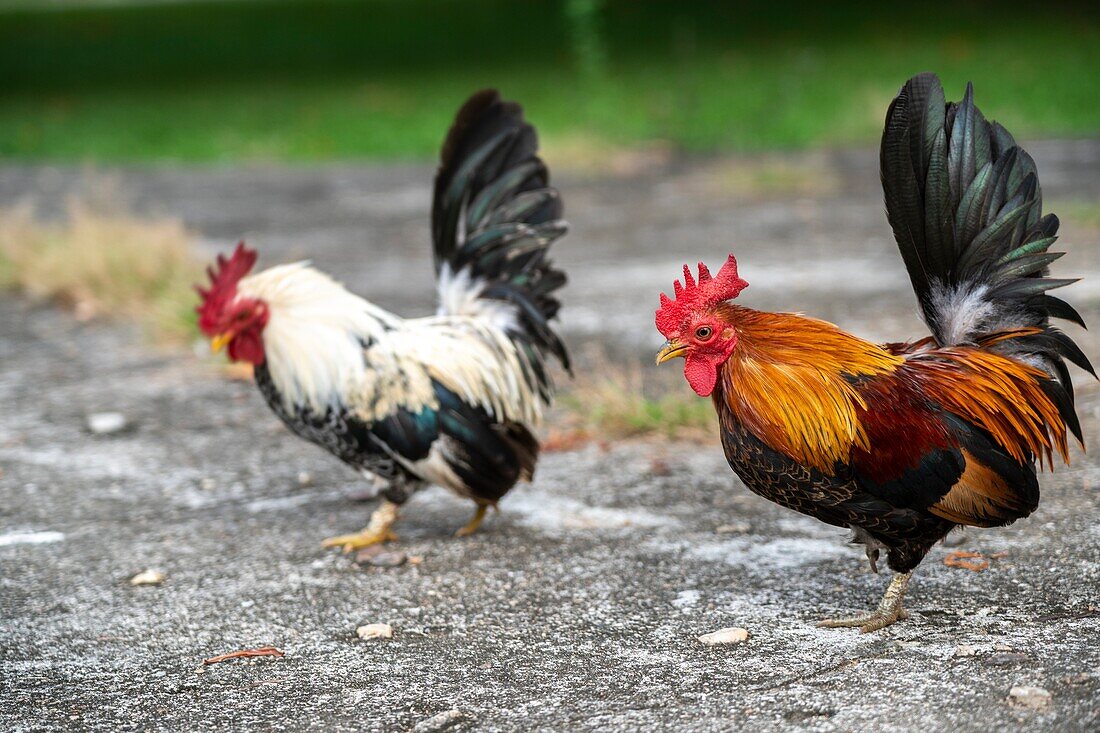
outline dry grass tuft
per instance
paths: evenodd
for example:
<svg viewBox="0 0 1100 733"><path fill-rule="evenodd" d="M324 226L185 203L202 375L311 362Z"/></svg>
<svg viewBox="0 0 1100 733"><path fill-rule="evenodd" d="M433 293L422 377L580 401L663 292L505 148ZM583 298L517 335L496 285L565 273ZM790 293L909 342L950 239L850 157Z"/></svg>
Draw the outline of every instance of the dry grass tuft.
<svg viewBox="0 0 1100 733"><path fill-rule="evenodd" d="M665 370L646 370L638 363L625 364L614 362L602 355L594 355L582 361L591 368L578 370L576 379L563 387L558 398L559 409L552 420L551 434L557 441L568 444L575 442L574 438L583 437L590 440L606 440L627 438L660 437L671 439L700 439L712 437L716 430L716 417L711 400L697 397L683 381L681 370L673 368Z"/></svg>
<svg viewBox="0 0 1100 733"><path fill-rule="evenodd" d="M72 310L81 321L103 316L137 320L157 340L178 341L193 336L195 294L190 286L201 279L202 271L190 248L191 236L177 218L138 218L110 206L92 206L73 199L61 221L43 221L29 203L0 211L0 287L18 291L34 299L58 303Z"/></svg>

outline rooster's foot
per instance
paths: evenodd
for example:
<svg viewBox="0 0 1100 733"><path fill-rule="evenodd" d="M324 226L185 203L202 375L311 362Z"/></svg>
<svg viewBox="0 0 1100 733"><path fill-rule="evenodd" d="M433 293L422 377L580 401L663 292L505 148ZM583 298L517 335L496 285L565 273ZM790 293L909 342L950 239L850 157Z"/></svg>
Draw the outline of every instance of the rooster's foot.
<svg viewBox="0 0 1100 733"><path fill-rule="evenodd" d="M823 628L834 628L859 627L862 634L879 630L898 621L907 619L910 615L903 608L899 608L894 612L884 612L880 610L873 612L856 616L822 620L817 626Z"/></svg>
<svg viewBox="0 0 1100 733"><path fill-rule="evenodd" d="M456 538L469 536L476 532L480 526L487 512L489 505L479 504L474 516L469 522L454 533Z"/></svg>
<svg viewBox="0 0 1100 733"><path fill-rule="evenodd" d="M904 609L902 604L905 591L912 574L912 571L895 576L887 590L878 608L873 612L852 617L822 620L817 627L830 628L859 627L862 634L880 630L898 621L909 618L908 612Z"/></svg>
<svg viewBox="0 0 1100 733"><path fill-rule="evenodd" d="M322 543L323 547L339 547L346 553L384 542L398 540L391 528L398 518L398 505L388 501L384 502L375 510L367 527L357 533L337 536L325 539Z"/></svg>

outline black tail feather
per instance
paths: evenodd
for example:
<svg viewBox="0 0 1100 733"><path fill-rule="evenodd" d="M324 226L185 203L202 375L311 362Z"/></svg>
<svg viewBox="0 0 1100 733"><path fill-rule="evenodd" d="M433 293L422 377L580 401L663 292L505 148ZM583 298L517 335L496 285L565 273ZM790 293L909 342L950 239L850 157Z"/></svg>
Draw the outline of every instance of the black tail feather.
<svg viewBox="0 0 1100 733"><path fill-rule="evenodd" d="M537 153L537 138L534 128L524 120L520 105L503 101L495 90L483 90L471 96L461 109L445 141L433 196L432 225L435 261L442 288L446 279L464 272L478 289L477 298L507 302L515 306L518 328L511 336L531 343L537 355L552 354L569 370L569 354L549 322L561 307L555 292L567 282L563 272L555 268L547 255L549 246L566 231L559 193L549 185L549 172ZM537 366L540 387L548 387L544 368Z"/></svg>
<svg viewBox="0 0 1100 733"><path fill-rule="evenodd" d="M1043 366L1054 378L1050 383L1067 394L1056 402L1072 414L1072 386L1066 374L1064 358L1093 374L1092 365L1070 337L1049 325L1050 317L1085 325L1080 315L1069 303L1046 292L1076 281L1049 277L1049 266L1064 253L1048 251L1057 238L1058 217L1042 213L1042 193L1034 160L1001 124L988 122L974 103L972 86L968 84L961 103L947 103L938 77L926 72L909 80L888 108L879 159L887 213L926 322L939 344L973 344L996 332L1022 330L1022 336L998 341L994 348ZM1066 422L1075 426L1076 415Z"/></svg>

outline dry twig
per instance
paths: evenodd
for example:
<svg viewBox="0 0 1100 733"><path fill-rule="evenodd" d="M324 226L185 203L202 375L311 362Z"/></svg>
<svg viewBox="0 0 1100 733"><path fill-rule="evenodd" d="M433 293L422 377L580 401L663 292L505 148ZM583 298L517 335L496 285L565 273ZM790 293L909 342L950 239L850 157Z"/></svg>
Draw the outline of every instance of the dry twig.
<svg viewBox="0 0 1100 733"><path fill-rule="evenodd" d="M203 665L209 665L218 663L237 658L262 657L281 657L285 656L284 652L274 647L261 647L263 648L241 650L209 658L203 660Z"/></svg>

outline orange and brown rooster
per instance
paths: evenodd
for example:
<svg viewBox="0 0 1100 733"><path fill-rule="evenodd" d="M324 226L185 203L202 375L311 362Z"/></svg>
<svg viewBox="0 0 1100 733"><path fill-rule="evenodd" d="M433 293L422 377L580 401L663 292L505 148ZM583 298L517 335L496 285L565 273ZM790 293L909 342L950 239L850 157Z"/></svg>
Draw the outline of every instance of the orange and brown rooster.
<svg viewBox="0 0 1100 733"><path fill-rule="evenodd" d="M1044 215L1034 161L998 123L985 121L968 88L961 103L946 103L938 77L925 73L908 81L889 108L881 146L881 172L888 216L931 336L909 343L878 345L841 331L835 325L799 315L759 312L728 302L746 287L732 255L713 277L701 263L697 281L685 265L683 285L674 283L675 300L662 294L655 325L668 340L656 362L684 356L686 378L697 394L713 397L728 463L752 491L786 507L853 531L855 540L864 544L873 570L881 550L896 574L878 608L872 613L821 622L826 627L857 626L868 633L907 617L901 601L912 573L932 546L957 526L1004 526L1035 511L1039 498L1036 467L1052 467L1055 454L1067 461L1067 432L1082 440L1065 359L1095 374L1087 358L1067 335L1049 324L1052 317L1085 325L1072 306L1046 292L1074 281L1047 277L1059 220L1052 214Z"/></svg>

